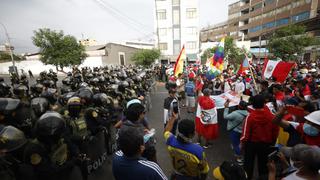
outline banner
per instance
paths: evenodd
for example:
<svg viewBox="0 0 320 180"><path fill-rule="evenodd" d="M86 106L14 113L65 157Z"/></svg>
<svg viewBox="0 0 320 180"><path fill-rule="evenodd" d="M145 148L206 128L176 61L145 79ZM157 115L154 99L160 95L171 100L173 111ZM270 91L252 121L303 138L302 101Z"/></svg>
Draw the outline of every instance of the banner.
<svg viewBox="0 0 320 180"><path fill-rule="evenodd" d="M241 97L244 101L248 102L248 101L250 97L246 95L240 95L237 93L233 91L229 91L222 94L215 96L211 96L212 99L214 99L217 109L222 109L224 108L224 104L227 100L228 99L230 100L229 107L235 106L239 105Z"/></svg>

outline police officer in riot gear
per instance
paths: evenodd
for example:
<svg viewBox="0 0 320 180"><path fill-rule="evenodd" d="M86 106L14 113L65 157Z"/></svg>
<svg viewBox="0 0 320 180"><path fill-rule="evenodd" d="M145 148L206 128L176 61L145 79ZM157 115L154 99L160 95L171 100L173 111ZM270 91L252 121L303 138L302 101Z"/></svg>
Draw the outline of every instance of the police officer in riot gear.
<svg viewBox="0 0 320 180"><path fill-rule="evenodd" d="M27 147L28 141L22 131L12 126L7 126L0 128L0 176L2 180L32 180L35 178L31 166L30 166L23 162L24 149Z"/></svg>
<svg viewBox="0 0 320 180"><path fill-rule="evenodd" d="M64 141L63 136L65 132L66 126L65 120L63 118L59 113L52 111L48 111L41 116L35 125L35 131L36 137L30 144L26 149L24 154L25 162L29 163L33 168L37 178L47 180L68 179L71 172L75 165L76 161L75 154L72 154L67 143Z"/></svg>
<svg viewBox="0 0 320 180"><path fill-rule="evenodd" d="M80 153L81 147L82 149L85 144L84 144L86 140L90 139L89 132L88 134L87 124L84 118L82 111L82 106L81 99L78 97L73 97L68 100L68 109L69 110L65 111L65 117L67 126L66 133L66 138L73 146L72 145L73 150L77 153Z"/></svg>

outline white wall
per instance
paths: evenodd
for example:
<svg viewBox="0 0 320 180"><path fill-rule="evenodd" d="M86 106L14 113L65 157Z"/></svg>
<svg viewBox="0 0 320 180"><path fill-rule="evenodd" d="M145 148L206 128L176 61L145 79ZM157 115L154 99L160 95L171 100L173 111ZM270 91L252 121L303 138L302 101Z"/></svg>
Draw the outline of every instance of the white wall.
<svg viewBox="0 0 320 180"><path fill-rule="evenodd" d="M49 65L45 65L39 60L28 60L26 61L16 62L16 65L19 71L20 72L21 72L20 69L23 69L26 73L29 69L30 70L34 73L32 74L38 74L43 71L48 71L51 69L56 70L55 66ZM98 67L102 66L102 57L89 57L84 60L83 64L80 65L80 67L86 66L91 67ZM9 74L8 70L9 68L12 64L11 62L7 62L3 63L0 63L0 74ZM65 68L64 70L67 72L71 70L70 68Z"/></svg>

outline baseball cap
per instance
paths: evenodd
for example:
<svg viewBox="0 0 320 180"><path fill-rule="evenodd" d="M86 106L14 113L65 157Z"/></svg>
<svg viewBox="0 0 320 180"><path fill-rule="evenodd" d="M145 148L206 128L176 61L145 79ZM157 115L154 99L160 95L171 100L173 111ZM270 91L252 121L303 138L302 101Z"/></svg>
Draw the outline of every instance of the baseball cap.
<svg viewBox="0 0 320 180"><path fill-rule="evenodd" d="M284 147L279 150L287 157L290 157L292 160L297 161L301 161L308 167L313 169L318 170L320 169L320 148L316 146L311 146L304 144L298 144L293 147Z"/></svg>
<svg viewBox="0 0 320 180"><path fill-rule="evenodd" d="M126 108L127 108L131 105L136 103L141 104L141 101L137 99L134 99L130 100L128 103L127 101Z"/></svg>
<svg viewBox="0 0 320 180"><path fill-rule="evenodd" d="M320 126L320 110L316 111L315 111L311 113L304 117L306 120Z"/></svg>

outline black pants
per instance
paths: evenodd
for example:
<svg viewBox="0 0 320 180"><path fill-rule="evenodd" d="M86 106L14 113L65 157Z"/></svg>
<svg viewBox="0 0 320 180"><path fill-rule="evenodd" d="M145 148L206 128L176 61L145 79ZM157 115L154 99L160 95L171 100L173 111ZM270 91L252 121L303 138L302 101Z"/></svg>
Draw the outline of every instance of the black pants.
<svg viewBox="0 0 320 180"><path fill-rule="evenodd" d="M259 177L263 177L267 175L268 173L267 165L268 159L268 155L270 151L270 147L273 145L271 143L253 142L246 142L244 146L244 168L247 173L248 177L248 180L250 180L252 179L255 161L255 157L257 156L258 160L258 167Z"/></svg>

